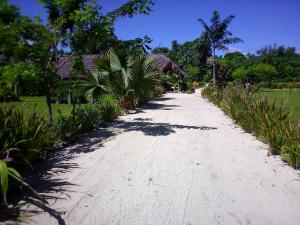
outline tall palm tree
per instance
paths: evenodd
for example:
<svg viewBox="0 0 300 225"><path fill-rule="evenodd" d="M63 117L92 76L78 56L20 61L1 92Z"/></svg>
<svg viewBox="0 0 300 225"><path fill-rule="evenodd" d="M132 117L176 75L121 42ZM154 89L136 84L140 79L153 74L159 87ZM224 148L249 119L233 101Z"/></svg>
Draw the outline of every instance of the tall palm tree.
<svg viewBox="0 0 300 225"><path fill-rule="evenodd" d="M219 11L213 11L213 14L210 20L211 24L209 25L203 20L202 19L198 19L201 23L204 29L204 31L203 35L205 35L208 39L210 43L213 54L213 62L212 60L213 68L213 84L216 85L216 68L215 53L216 49L223 50L224 50L228 49L226 45L233 44L239 42L243 42L241 38L236 37L232 37L232 33L229 31L227 29L230 23L235 17L236 16L231 15L227 17L223 20L221 20Z"/></svg>

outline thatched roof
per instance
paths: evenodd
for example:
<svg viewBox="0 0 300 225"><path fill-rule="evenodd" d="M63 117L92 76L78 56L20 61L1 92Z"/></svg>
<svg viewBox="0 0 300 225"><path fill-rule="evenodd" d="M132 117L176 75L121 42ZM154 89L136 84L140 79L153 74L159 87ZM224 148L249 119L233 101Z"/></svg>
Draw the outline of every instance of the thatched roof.
<svg viewBox="0 0 300 225"><path fill-rule="evenodd" d="M165 55L160 53L156 54L153 54L154 58L154 61L157 66L158 69L163 72L167 72L171 70L175 73L182 78L186 78L187 76L187 74L176 64L169 58Z"/></svg>
<svg viewBox="0 0 300 225"><path fill-rule="evenodd" d="M162 54L153 54L154 60L154 62L160 71L165 73L171 70L175 72L176 74L182 78L186 78L187 76L185 72L176 64L169 58L166 55ZM72 59L68 60L70 56L63 56L59 58L59 65L63 65L59 68L58 73L62 79L68 79L70 75L72 67ZM98 55L84 55L82 56L85 69L86 73L90 73L95 66L94 61L100 56ZM67 59L68 61L66 62Z"/></svg>
<svg viewBox="0 0 300 225"><path fill-rule="evenodd" d="M64 65L60 67L58 71L58 73L63 79L67 79L69 78L72 67L72 59L71 59L66 62L65 61L70 57L68 56L63 56L59 58L59 65L63 64ZM95 66L94 62L99 56L100 55L92 54L90 55L82 55L83 62L85 69L85 70L88 74Z"/></svg>

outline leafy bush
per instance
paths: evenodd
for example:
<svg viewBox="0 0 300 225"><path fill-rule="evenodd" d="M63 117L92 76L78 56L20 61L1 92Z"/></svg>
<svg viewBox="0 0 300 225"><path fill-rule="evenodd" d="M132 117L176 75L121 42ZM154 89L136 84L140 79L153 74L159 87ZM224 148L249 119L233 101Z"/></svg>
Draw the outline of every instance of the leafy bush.
<svg viewBox="0 0 300 225"><path fill-rule="evenodd" d="M11 164L16 165L23 165L25 161L28 165L43 154L43 150L48 147L53 146L52 138L47 120L38 116L35 112L30 113L26 114L22 111L12 108L0 109L0 159L6 158Z"/></svg>
<svg viewBox="0 0 300 225"><path fill-rule="evenodd" d="M121 111L120 105L118 100L117 100L111 95L107 94L100 98L100 100L97 104L97 108L100 110L101 118L103 122L110 122L115 119L120 115Z"/></svg>
<svg viewBox="0 0 300 225"><path fill-rule="evenodd" d="M70 116L64 116L60 115L58 119L54 122L53 129L56 138L63 141L74 141L80 134L85 133L91 130L99 127L104 122L110 122L114 119L119 115L121 111L120 109L119 102L110 95L107 95L100 99L99 103L75 109Z"/></svg>
<svg viewBox="0 0 300 225"><path fill-rule="evenodd" d="M67 102L74 104L83 104L87 103L87 100L82 91L78 86L79 81L77 80L70 80L66 81L61 79L55 79L55 84L53 89L52 98L53 103L69 103ZM67 98L70 97L70 99Z"/></svg>
<svg viewBox="0 0 300 225"><path fill-rule="evenodd" d="M20 184L28 188L41 200L42 200L40 195L27 183L25 182L17 170L12 167L7 166L7 164L4 160L0 160L0 195L2 195L2 197L0 200L0 204L2 200L5 206L7 203L6 196L7 198L7 193L9 189L9 178L11 178L16 181ZM0 205L1 207L1 203Z"/></svg>
<svg viewBox="0 0 300 225"><path fill-rule="evenodd" d="M202 95L217 105L222 109L230 116L244 129L248 132L252 132L260 139L268 143L270 147L270 153L275 154L280 154L282 157L288 164L298 168L300 167L300 133L298 128L288 120L287 116L288 114L284 111L282 107L276 107L275 102L271 103L264 97L260 97L253 91L248 91L239 87L227 88L223 90L210 87L203 90Z"/></svg>
<svg viewBox="0 0 300 225"><path fill-rule="evenodd" d="M276 76L277 72L276 68L273 66L269 64L263 63L259 63L257 64L253 64L246 68L247 67L239 67L234 70L233 69L232 76L233 78L238 81L243 82L247 81L254 82L268 81L272 80Z"/></svg>
<svg viewBox="0 0 300 225"><path fill-rule="evenodd" d="M72 110L72 115L68 116L66 116L60 115L53 125L53 130L56 138L63 141L74 141L78 136L80 134L84 133L97 127L101 124L102 121L100 111L94 106L90 105L82 108L76 108L73 112Z"/></svg>
<svg viewBox="0 0 300 225"><path fill-rule="evenodd" d="M26 95L42 95L43 93L43 85L40 74L39 73L37 69L34 65L19 63L15 63L17 64L9 64L1 68L0 77L0 83L11 86L13 86L17 85L19 94Z"/></svg>
<svg viewBox="0 0 300 225"><path fill-rule="evenodd" d="M247 68L247 75L249 80L254 81L270 81L277 73L277 71L275 67L269 64L261 63L257 64L255 64Z"/></svg>
<svg viewBox="0 0 300 225"><path fill-rule="evenodd" d="M234 79L235 80L241 82L241 83L247 81L247 71L245 67L239 67L233 71L232 76Z"/></svg>
<svg viewBox="0 0 300 225"><path fill-rule="evenodd" d="M11 88L7 86L3 86L1 87L0 88L0 102L6 102L19 101L19 99L15 93L14 92L13 88Z"/></svg>
<svg viewBox="0 0 300 225"><path fill-rule="evenodd" d="M17 110L13 108L9 108L1 109L0 107L0 188L3 202L6 204L6 197L9 187L9 177L16 181L20 184L30 189L39 197L37 193L24 181L16 169L24 167L25 165L30 166L33 161L44 155L44 151L47 147L51 147L53 143L49 127L46 119L40 117L35 113L26 114L22 111Z"/></svg>
<svg viewBox="0 0 300 225"><path fill-rule="evenodd" d="M187 77L190 82L197 81L199 81L201 79L199 71L199 67L194 66L190 65L186 66L184 69L185 71L188 75L188 77Z"/></svg>

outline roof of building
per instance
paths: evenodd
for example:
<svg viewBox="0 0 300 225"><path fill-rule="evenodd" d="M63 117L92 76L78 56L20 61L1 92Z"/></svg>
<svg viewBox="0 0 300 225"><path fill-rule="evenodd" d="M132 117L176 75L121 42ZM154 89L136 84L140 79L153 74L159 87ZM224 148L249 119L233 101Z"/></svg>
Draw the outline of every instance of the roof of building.
<svg viewBox="0 0 300 225"><path fill-rule="evenodd" d="M178 75L182 78L188 77L187 76L187 75L180 66L173 62L170 58L163 54L159 53L158 54L154 54L154 61L160 71L165 72L172 70Z"/></svg>
<svg viewBox="0 0 300 225"><path fill-rule="evenodd" d="M154 62L159 70L163 72L166 72L172 70L182 78L184 78L187 76L185 72L176 64L169 58L165 55L160 53L158 54L153 54L154 58ZM63 65L58 69L58 74L64 79L68 79L70 75L72 67L72 60L68 60L69 56L63 56L59 58L59 65ZM93 55L83 55L82 57L85 69L87 73L91 72L95 66L94 61L100 56L96 54Z"/></svg>
<svg viewBox="0 0 300 225"><path fill-rule="evenodd" d="M69 56L63 56L59 58L59 65L63 65L58 69L58 74L64 79L68 79L70 75L72 67L72 60L68 60L69 57ZM100 55L93 54L89 55L82 55L83 62L85 69L86 72L90 72L95 66L94 62L99 56ZM67 59L68 61L66 62Z"/></svg>

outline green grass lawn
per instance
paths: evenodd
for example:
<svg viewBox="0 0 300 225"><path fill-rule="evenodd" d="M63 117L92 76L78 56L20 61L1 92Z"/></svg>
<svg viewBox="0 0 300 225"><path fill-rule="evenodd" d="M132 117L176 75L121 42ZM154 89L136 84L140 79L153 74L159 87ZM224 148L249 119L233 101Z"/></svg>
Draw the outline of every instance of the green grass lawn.
<svg viewBox="0 0 300 225"><path fill-rule="evenodd" d="M47 116L48 114L47 108L46 99L45 97L38 97L40 96L33 97L23 96L19 99L22 100L18 102L4 103L0 103L0 107L2 108L14 106L27 112L35 111L42 116ZM54 119L59 115L58 110L60 110L63 116L64 115L70 115L72 109L72 105L68 104L52 104L52 110Z"/></svg>
<svg viewBox="0 0 300 225"><path fill-rule="evenodd" d="M261 93L272 101L274 101L276 99L278 103L283 102L283 106L286 110L290 112L290 114L289 116L292 121L298 121L296 120L300 119L300 90L277 90L265 89L267 90L262 90Z"/></svg>

